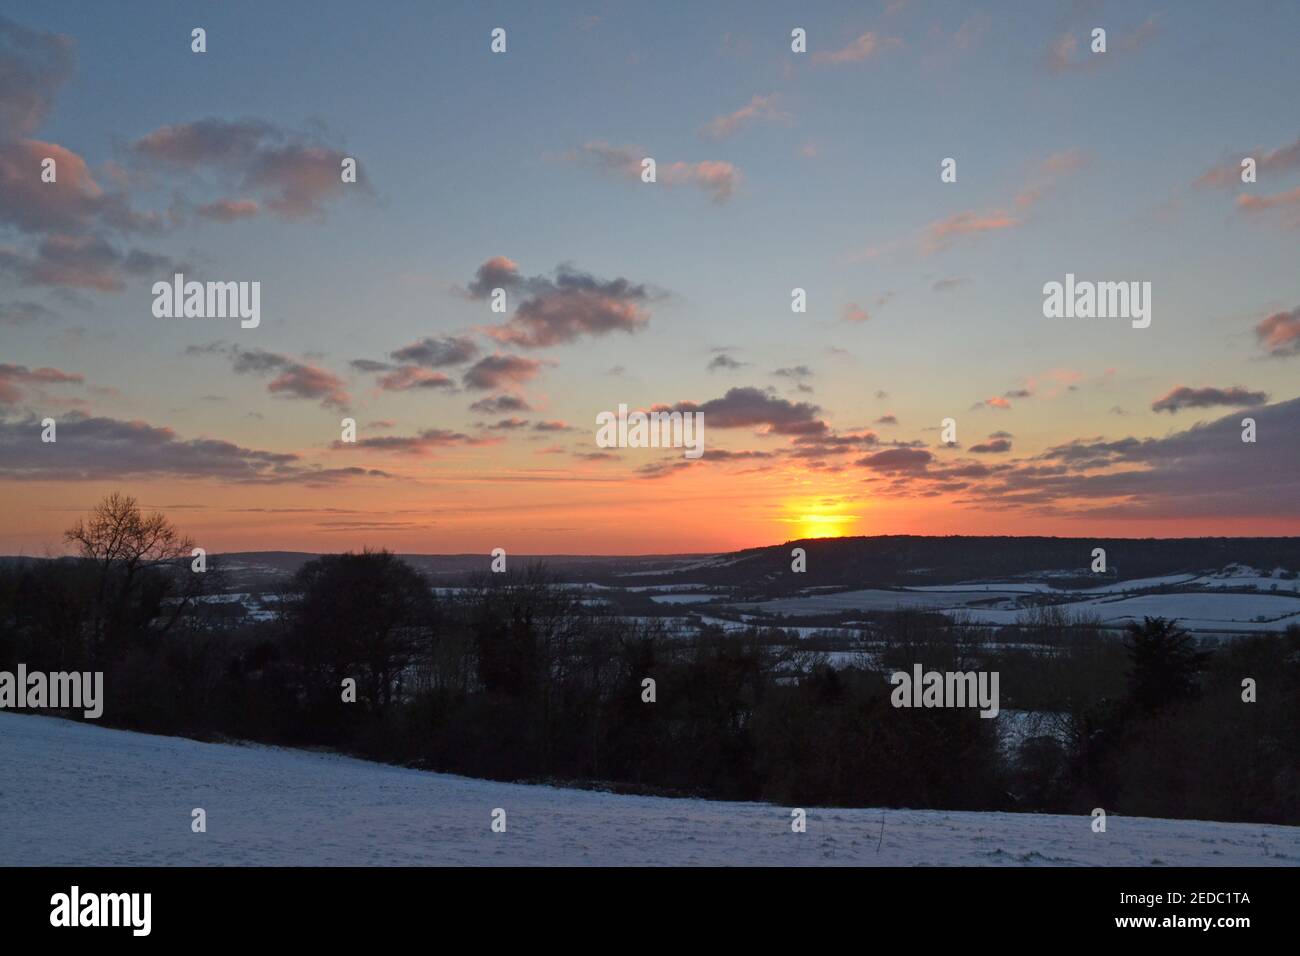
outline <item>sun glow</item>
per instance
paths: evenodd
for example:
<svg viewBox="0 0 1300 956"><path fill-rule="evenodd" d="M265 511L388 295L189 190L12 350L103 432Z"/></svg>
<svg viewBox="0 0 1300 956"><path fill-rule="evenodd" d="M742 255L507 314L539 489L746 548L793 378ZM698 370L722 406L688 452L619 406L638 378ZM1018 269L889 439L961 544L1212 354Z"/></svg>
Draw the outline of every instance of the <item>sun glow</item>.
<svg viewBox="0 0 1300 956"><path fill-rule="evenodd" d="M819 538L840 537L850 532L856 516L850 515L803 514L794 519L794 523L799 527L799 538Z"/></svg>

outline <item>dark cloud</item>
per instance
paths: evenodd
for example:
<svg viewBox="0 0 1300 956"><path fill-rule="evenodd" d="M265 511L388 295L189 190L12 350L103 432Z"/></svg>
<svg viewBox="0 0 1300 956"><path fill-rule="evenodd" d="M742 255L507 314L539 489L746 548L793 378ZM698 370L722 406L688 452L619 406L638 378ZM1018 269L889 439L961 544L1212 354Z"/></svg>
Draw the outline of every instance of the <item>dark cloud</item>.
<svg viewBox="0 0 1300 956"><path fill-rule="evenodd" d="M712 428L766 427L769 433L789 435L806 435L827 432L828 426L817 417L820 409L817 405L804 402L795 403L774 395L771 391L752 387L736 387L728 390L723 397L700 404L689 402L678 402L670 408L677 411L699 411L704 413L706 426ZM668 406L656 406L656 410L663 410Z"/></svg>
<svg viewBox="0 0 1300 956"><path fill-rule="evenodd" d="M521 384L534 378L540 370L543 363L537 360L516 356L497 353L479 360L464 373L463 380L467 388L478 390L488 390L511 384Z"/></svg>
<svg viewBox="0 0 1300 956"><path fill-rule="evenodd" d="M268 393L281 397L320 401L323 406L336 409L346 409L352 402L343 380L335 374L315 365L299 361L288 356L259 349L248 349L218 342L199 346L188 346L185 351L189 355L220 354L229 359L234 373L258 376L276 376L267 385Z"/></svg>
<svg viewBox="0 0 1300 956"><path fill-rule="evenodd" d="M440 338L427 337L389 353L394 360L404 364L411 364L431 368L438 368L462 364L473 360L479 355L480 349L471 339L463 337L444 337Z"/></svg>
<svg viewBox="0 0 1300 956"><path fill-rule="evenodd" d="M868 456L857 461L856 464L874 470L888 473L901 472L922 472L933 459L933 455L928 450L911 448L891 448Z"/></svg>
<svg viewBox="0 0 1300 956"><path fill-rule="evenodd" d="M495 437L476 437L460 432L437 428L422 430L416 436L385 436L363 439L353 442L334 441L331 446L334 450L356 451L365 450L421 456L427 455L437 448L460 446L481 446L499 443L502 439Z"/></svg>
<svg viewBox="0 0 1300 956"><path fill-rule="evenodd" d="M541 276L523 277L514 263L504 257L495 257L481 265L466 292L472 298L487 299L495 288L502 288L522 297L508 323L484 329L488 335L500 342L525 348L545 347L574 341L583 335L600 336L615 331L634 332L647 325L650 315L642 306L654 297L648 288L624 278L601 280L566 265L558 266L553 277Z"/></svg>
<svg viewBox="0 0 1300 956"><path fill-rule="evenodd" d="M386 391L397 392L417 390L444 389L450 391L457 391L456 383L446 374L416 366L404 366L395 369L381 376L378 380L379 387Z"/></svg>
<svg viewBox="0 0 1300 956"><path fill-rule="evenodd" d="M166 257L137 250L123 251L102 237L87 235L68 235L56 234L45 237L38 244L33 256L8 248L0 247L0 271L9 272L25 285L78 288L104 292L120 291L125 287L127 276L145 277L184 271L184 266Z"/></svg>
<svg viewBox="0 0 1300 956"><path fill-rule="evenodd" d="M1200 408L1218 406L1247 407L1258 405L1267 401L1269 396L1263 392L1253 392L1236 386L1226 389L1213 387L1195 388L1180 385L1153 402L1150 409L1157 412L1164 411L1175 413L1186 408Z"/></svg>
<svg viewBox="0 0 1300 956"><path fill-rule="evenodd" d="M392 363L368 359L354 359L349 362L349 366L355 371L369 374L388 371L392 371L395 367Z"/></svg>
<svg viewBox="0 0 1300 956"><path fill-rule="evenodd" d="M65 372L59 369L48 367L30 369L25 366L4 363L0 363L0 404L14 404L28 397L29 389L43 385L60 384L84 384L84 377L78 374Z"/></svg>
<svg viewBox="0 0 1300 956"><path fill-rule="evenodd" d="M814 377L813 371L807 365L798 365L796 366L779 368L773 371L774 376L800 381Z"/></svg>
<svg viewBox="0 0 1300 956"><path fill-rule="evenodd" d="M969 451L973 453L1005 453L1010 451L1012 447L1011 442L1005 438L991 438L988 441L970 446Z"/></svg>
<svg viewBox="0 0 1300 956"><path fill-rule="evenodd" d="M75 413L57 419L58 442L39 442L40 422L36 419L0 421L0 476L14 480L69 481L113 480L158 477L257 483L330 484L353 477L386 477L386 473L369 468L325 469L302 464L298 455L249 449L226 441L208 438L181 440L171 429L137 421L124 421Z"/></svg>
<svg viewBox="0 0 1300 956"><path fill-rule="evenodd" d="M520 396L509 394L503 394L478 400L469 406L469 410L485 414L500 414L512 412L525 412L532 411L531 406Z"/></svg>
<svg viewBox="0 0 1300 956"><path fill-rule="evenodd" d="M707 370L711 371L719 369L732 370L743 368L750 363L738 361L725 354L718 354L707 364Z"/></svg>
<svg viewBox="0 0 1300 956"><path fill-rule="evenodd" d="M1160 438L1086 439L1051 448L1035 462L1023 463L999 474L996 482L981 489L978 498L983 506L1001 503L1061 513L1070 507L1076 515L1117 518L1268 517L1300 517L1300 477L1292 436L1300 432L1300 398L1250 410L1258 431L1256 442L1242 442L1241 414L1237 413Z"/></svg>

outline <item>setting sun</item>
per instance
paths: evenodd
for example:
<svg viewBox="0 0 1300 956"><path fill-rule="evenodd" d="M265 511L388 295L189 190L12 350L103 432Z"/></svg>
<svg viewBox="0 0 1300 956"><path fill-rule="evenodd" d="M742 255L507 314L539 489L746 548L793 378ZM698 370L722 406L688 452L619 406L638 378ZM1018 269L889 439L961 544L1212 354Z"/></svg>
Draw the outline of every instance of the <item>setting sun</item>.
<svg viewBox="0 0 1300 956"><path fill-rule="evenodd" d="M856 520L856 516L844 515L803 514L796 519L800 538L817 538L840 537L852 530L852 523Z"/></svg>

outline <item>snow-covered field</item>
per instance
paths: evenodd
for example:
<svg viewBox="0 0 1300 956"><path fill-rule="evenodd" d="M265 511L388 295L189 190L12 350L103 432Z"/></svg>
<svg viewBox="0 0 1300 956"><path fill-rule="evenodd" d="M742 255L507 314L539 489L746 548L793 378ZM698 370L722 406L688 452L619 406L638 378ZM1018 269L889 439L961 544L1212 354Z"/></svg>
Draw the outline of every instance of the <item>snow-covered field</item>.
<svg viewBox="0 0 1300 956"><path fill-rule="evenodd" d="M791 833L789 808L757 804L642 797L489 782L386 766L333 755L266 747L213 744L115 730L39 716L0 713L0 865L178 865L663 864L676 865L1300 865L1300 828L1110 816L1106 834L1092 833L1088 816L809 808L806 834ZM191 810L199 806L207 811L207 833L191 833ZM507 811L507 833L490 832L493 808Z"/></svg>
<svg viewBox="0 0 1300 956"><path fill-rule="evenodd" d="M1127 595L1117 589L1074 592L1080 599L1055 605L1069 614L1085 614L1099 618L1104 625L1120 626L1147 616L1174 618L1189 631L1216 633L1282 631L1291 623L1300 623L1300 598L1290 593L1223 593L1221 583L1218 591L1133 594ZM929 589L888 590L876 589L820 594L734 605L743 610L790 615L819 615L850 610L877 611L906 608L958 613L973 624L1010 625L1028 619L1029 609L1019 606L1015 598L1022 596L1008 590L974 590L968 587L943 590ZM982 606L991 600L1000 606Z"/></svg>

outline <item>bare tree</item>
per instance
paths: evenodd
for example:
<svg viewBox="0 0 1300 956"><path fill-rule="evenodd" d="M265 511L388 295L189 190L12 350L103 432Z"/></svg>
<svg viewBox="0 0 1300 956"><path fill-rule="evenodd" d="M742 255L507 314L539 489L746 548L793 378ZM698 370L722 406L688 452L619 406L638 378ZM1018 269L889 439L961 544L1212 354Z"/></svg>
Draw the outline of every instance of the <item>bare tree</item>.
<svg viewBox="0 0 1300 956"><path fill-rule="evenodd" d="M126 620L130 603L144 575L148 570L174 564L181 558L189 556L193 547L192 539L182 536L166 517L158 512L144 514L133 497L114 492L97 504L87 519L81 519L65 533L65 541L75 546L82 558L95 564L98 569L96 608L92 623L92 648L119 635Z"/></svg>

